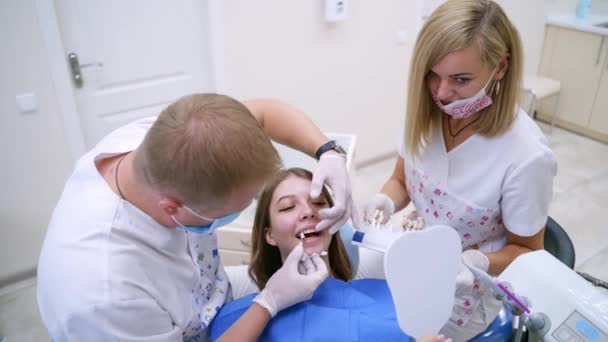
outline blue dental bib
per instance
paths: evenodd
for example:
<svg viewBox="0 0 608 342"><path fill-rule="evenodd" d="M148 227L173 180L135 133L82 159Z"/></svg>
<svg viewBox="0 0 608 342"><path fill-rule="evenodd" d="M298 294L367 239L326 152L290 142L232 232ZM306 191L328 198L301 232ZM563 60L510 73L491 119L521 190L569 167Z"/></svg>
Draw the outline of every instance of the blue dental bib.
<svg viewBox="0 0 608 342"><path fill-rule="evenodd" d="M310 300L297 304L278 313L269 323L259 340L264 341L363 341L380 340L384 342L395 341L409 341L410 337L403 333L398 326L397 319L391 295L386 281L379 279L363 279L346 282L328 277L319 287ZM255 293L241 298L225 305L219 312L212 322L211 329L211 339L215 340L242 316L245 311L251 306Z"/></svg>

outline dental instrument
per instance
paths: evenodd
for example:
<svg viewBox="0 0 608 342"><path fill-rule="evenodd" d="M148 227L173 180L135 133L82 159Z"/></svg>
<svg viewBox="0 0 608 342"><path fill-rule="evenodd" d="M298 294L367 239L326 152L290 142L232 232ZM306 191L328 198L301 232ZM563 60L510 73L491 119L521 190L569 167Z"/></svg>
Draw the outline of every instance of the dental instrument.
<svg viewBox="0 0 608 342"><path fill-rule="evenodd" d="M501 300L505 306L511 308L515 306L512 310L518 313L531 313L531 311L525 303L523 299L519 298L515 293L508 289L508 285L501 282L496 278L491 276L482 270L474 266L465 263L465 265L482 284L492 292L497 300Z"/></svg>

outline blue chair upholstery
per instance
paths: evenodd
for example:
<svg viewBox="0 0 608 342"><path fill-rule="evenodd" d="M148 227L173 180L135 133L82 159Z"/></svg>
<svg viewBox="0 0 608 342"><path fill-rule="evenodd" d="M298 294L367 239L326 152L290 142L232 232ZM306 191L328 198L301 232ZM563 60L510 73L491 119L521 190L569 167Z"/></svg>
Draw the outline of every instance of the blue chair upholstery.
<svg viewBox="0 0 608 342"><path fill-rule="evenodd" d="M503 307L496 319L491 323L485 331L476 336L469 341L480 342L497 342L510 341L513 333L513 327L512 329L513 321L513 316L510 311L507 310Z"/></svg>

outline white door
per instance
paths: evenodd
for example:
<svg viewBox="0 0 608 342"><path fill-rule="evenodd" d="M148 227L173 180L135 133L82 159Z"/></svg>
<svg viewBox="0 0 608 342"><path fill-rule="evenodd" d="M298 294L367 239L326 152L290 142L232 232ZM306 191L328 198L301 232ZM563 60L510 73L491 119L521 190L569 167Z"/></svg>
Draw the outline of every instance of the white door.
<svg viewBox="0 0 608 342"><path fill-rule="evenodd" d="M74 82L75 97L87 148L91 147L110 131L139 117L157 114L170 102L188 93L213 91L214 87L209 39L209 14L206 1L194 0L167 1L163 0L55 0L59 25L67 60L70 53L77 57L81 73L81 87Z"/></svg>

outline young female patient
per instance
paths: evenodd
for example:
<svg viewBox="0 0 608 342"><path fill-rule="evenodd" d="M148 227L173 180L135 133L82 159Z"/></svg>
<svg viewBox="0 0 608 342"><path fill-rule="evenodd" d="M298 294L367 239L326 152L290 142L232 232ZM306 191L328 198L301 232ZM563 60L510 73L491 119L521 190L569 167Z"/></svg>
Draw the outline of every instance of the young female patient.
<svg viewBox="0 0 608 342"><path fill-rule="evenodd" d="M260 337L264 341L282 341L359 340L363 341L381 338L386 341L407 341L408 336L399 329L391 295L385 280L369 279L351 280L353 272L347 253L338 233L331 235L326 229L316 233L314 228L319 221L318 210L334 205L327 189L323 189L321 196L315 199L309 197L312 174L304 169L295 168L280 171L274 179L268 183L259 199L252 232L252 255L249 274L259 288L263 289L270 278L280 268L289 254L298 244L302 244L306 256L301 263L301 273L313 267L311 259L321 258L326 265L330 276L318 288L308 301L302 302L280 312L273 318ZM252 294L226 304L217 315L211 326L211 337L215 340L247 310L256 295ZM424 338L423 341L447 341L442 335Z"/></svg>

